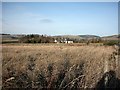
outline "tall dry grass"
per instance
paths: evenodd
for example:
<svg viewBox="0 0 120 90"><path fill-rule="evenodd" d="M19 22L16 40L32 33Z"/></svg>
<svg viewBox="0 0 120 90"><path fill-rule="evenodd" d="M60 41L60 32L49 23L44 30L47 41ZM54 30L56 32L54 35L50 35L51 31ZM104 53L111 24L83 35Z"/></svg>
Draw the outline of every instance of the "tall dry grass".
<svg viewBox="0 0 120 90"><path fill-rule="evenodd" d="M117 72L116 67L117 69L116 60L116 49L111 46L78 46L72 45L74 46L62 45L38 45L40 44L34 45L28 45L22 44L24 45L3 45L3 49L2 54L3 58L2 63L2 69L3 67L2 74L3 74L2 78L3 84L3 88L56 88L60 89L79 88L94 88L97 82L101 79L103 74L109 70L113 70Z"/></svg>

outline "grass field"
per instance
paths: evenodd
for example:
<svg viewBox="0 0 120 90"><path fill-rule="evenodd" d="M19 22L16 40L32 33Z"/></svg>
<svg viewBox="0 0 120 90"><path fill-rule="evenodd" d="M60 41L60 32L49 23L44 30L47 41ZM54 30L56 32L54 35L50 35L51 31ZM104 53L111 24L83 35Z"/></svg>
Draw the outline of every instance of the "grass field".
<svg viewBox="0 0 120 90"><path fill-rule="evenodd" d="M109 71L111 70L116 72L118 78L120 76L118 70L118 53L115 47L111 46L93 45L68 44L17 44L3 44L2 47L2 59L3 57L2 64L2 84L3 88L29 88L27 87L34 88L56 88L60 89L79 88L95 88L95 87L98 82L102 77L104 73Z"/></svg>

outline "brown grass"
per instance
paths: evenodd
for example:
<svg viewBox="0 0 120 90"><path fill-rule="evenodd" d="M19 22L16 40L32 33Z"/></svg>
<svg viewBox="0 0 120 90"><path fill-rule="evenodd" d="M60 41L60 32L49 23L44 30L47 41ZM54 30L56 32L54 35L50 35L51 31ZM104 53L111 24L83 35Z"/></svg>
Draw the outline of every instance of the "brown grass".
<svg viewBox="0 0 120 90"><path fill-rule="evenodd" d="M54 44L50 45L30 44L29 45L25 44L21 44L19 45L3 45L3 49L2 54L3 58L2 65L3 70L2 71L3 76L2 77L3 84L3 88L29 88L27 87L36 88L60 88L58 89L64 88L68 88L66 89L73 88L94 88L96 84L101 78L102 76L106 71L113 70L117 72L116 67L116 59L114 53L117 51L111 46L89 46L83 45L85 46L77 45L58 45ZM106 64L106 60L107 62L107 67Z"/></svg>

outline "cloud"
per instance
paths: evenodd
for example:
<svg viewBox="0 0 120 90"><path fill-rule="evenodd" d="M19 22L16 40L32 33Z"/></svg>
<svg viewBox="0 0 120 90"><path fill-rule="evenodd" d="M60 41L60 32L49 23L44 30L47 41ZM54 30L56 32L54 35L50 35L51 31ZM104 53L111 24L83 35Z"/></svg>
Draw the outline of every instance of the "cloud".
<svg viewBox="0 0 120 90"><path fill-rule="evenodd" d="M41 19L40 22L43 23L51 23L54 22L50 19Z"/></svg>

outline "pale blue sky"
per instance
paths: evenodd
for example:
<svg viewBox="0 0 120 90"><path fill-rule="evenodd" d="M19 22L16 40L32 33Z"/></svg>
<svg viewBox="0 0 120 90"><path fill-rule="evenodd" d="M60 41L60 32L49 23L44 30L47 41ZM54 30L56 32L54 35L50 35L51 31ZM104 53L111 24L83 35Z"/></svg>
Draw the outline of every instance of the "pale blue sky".
<svg viewBox="0 0 120 90"><path fill-rule="evenodd" d="M29 34L33 33L38 34L57 35L66 35L64 34L70 35L74 35L89 34L103 36L109 35L118 34L118 3L116 2L74 2L76 3L70 2L56 2L58 3L50 2L41 3L43 2L26 2L28 3L22 2L3 2L2 5L2 13L3 27L2 31L3 33L18 34Z"/></svg>

